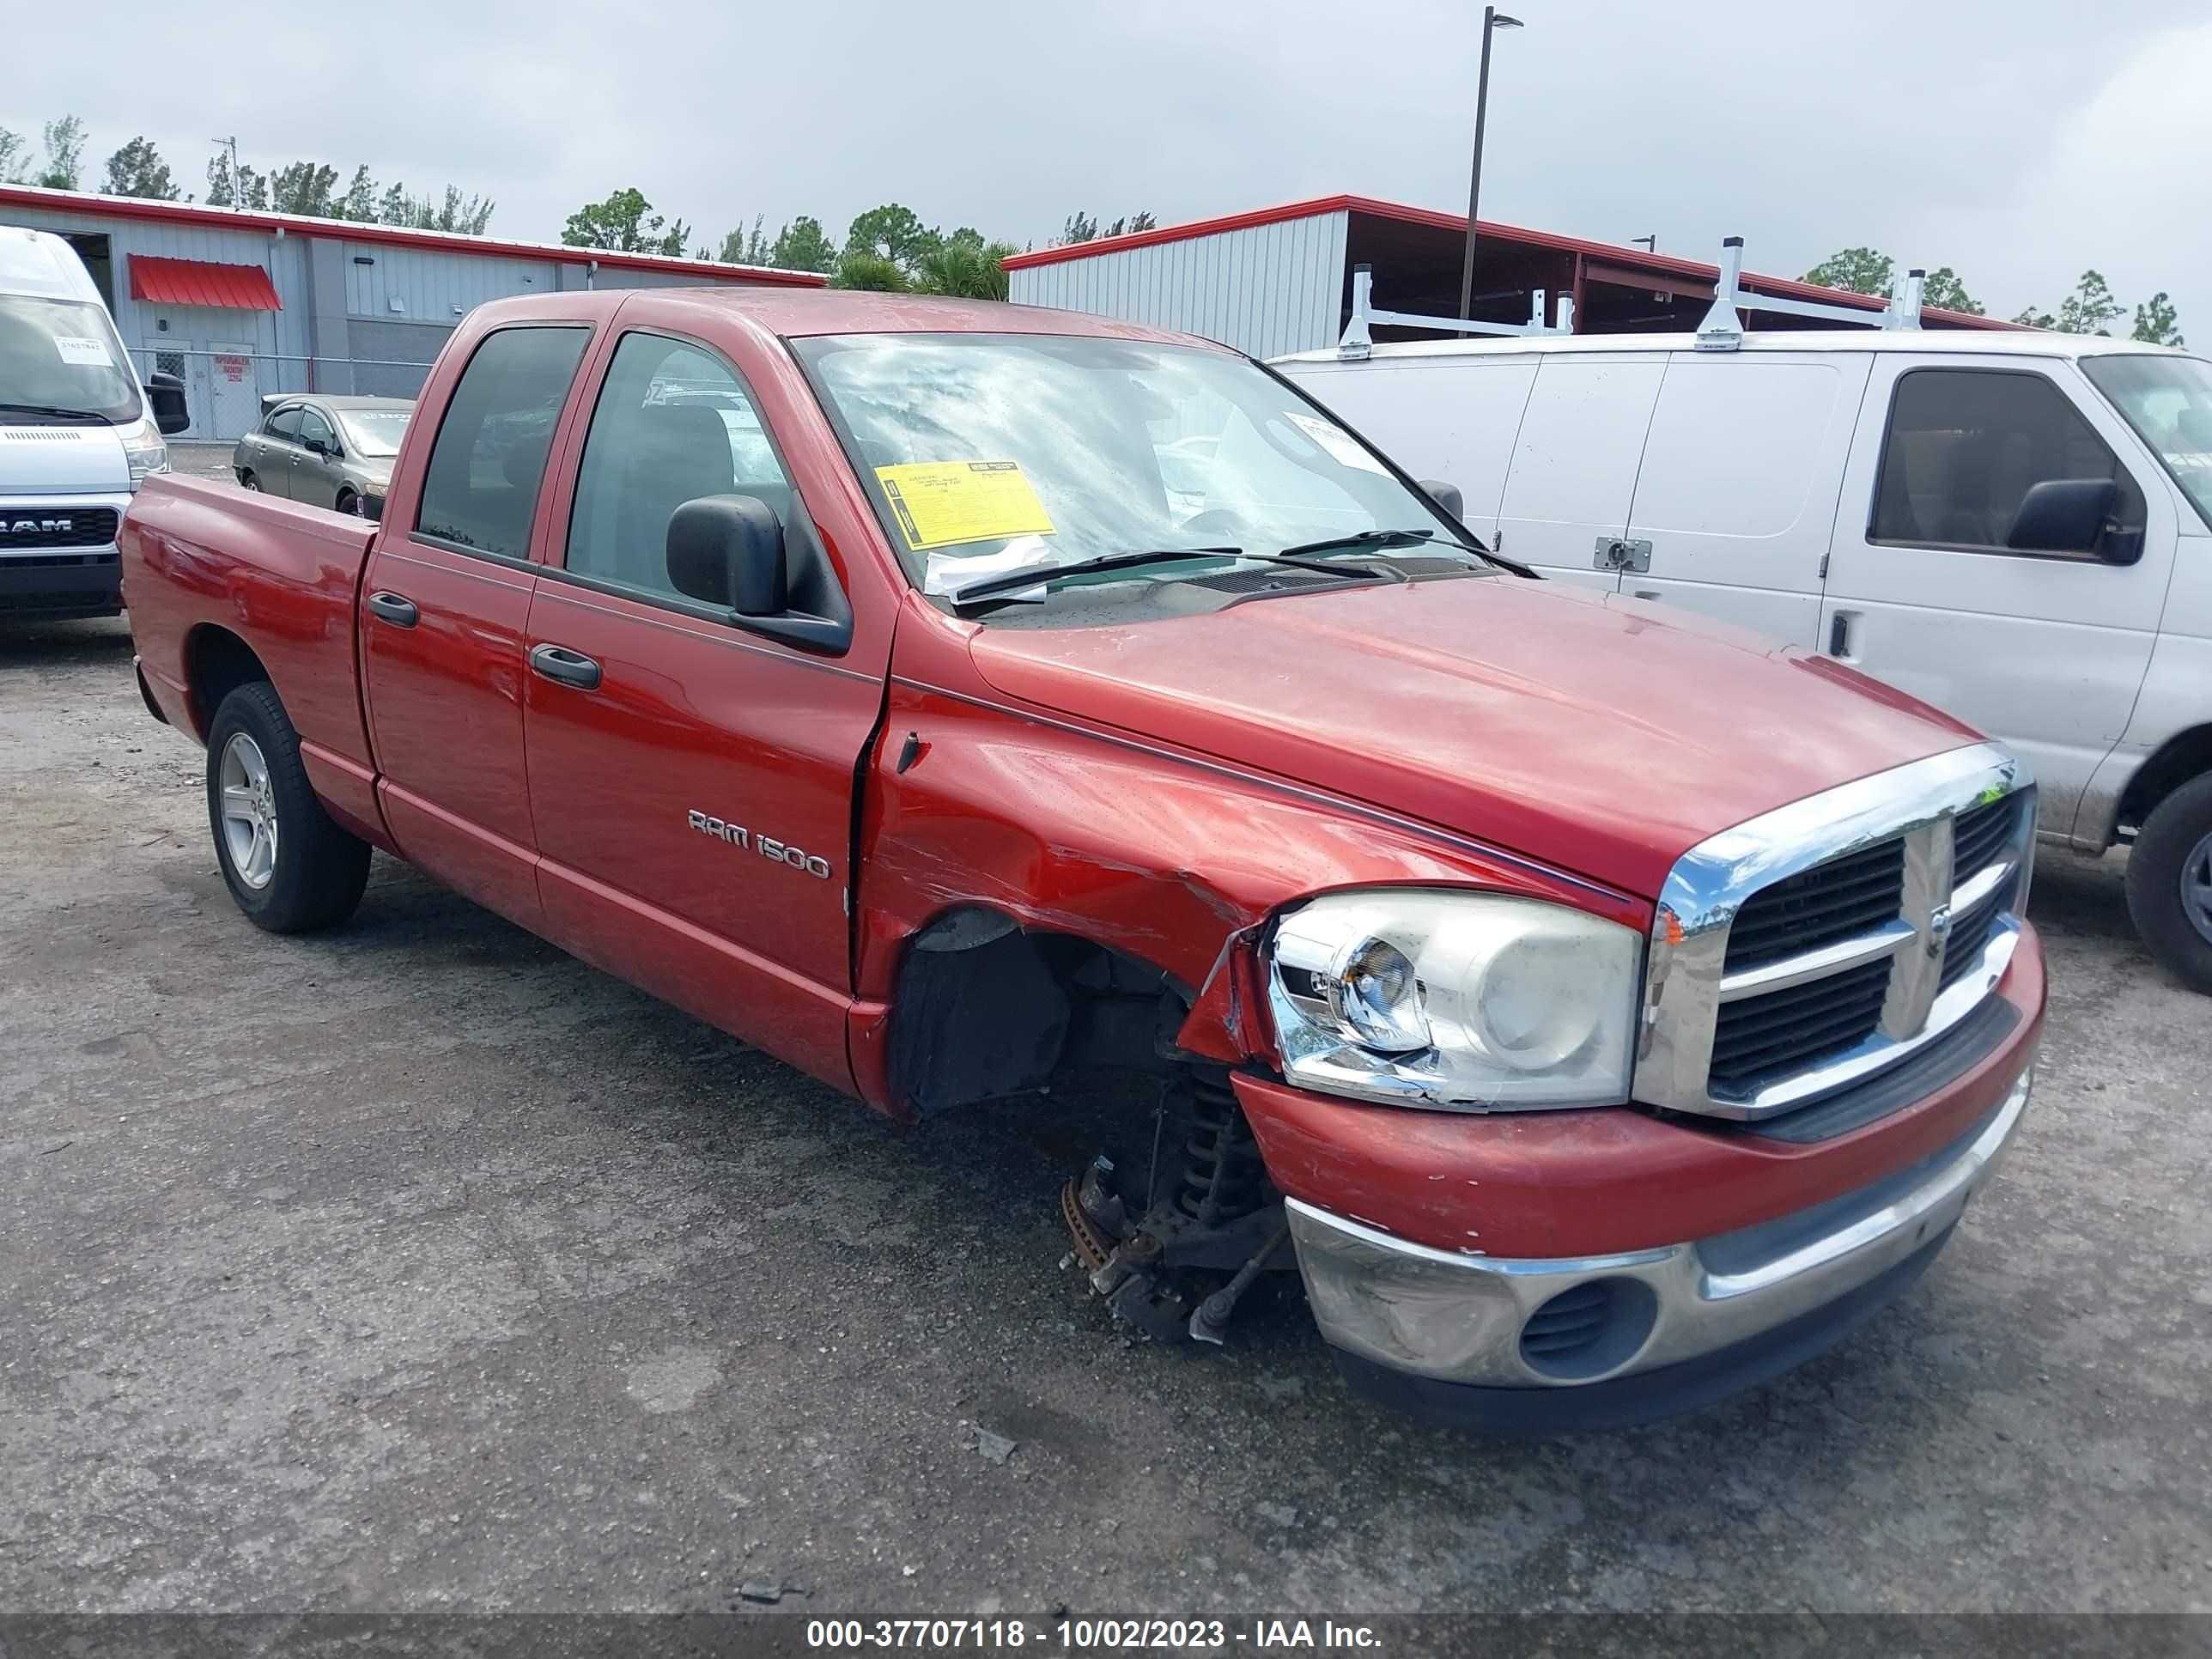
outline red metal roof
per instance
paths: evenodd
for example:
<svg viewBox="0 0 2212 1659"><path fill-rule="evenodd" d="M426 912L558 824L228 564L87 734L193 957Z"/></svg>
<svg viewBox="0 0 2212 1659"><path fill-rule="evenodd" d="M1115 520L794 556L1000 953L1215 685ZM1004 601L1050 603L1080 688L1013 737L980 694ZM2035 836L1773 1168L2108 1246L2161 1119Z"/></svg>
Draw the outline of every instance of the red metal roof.
<svg viewBox="0 0 2212 1659"><path fill-rule="evenodd" d="M822 274L653 255L621 252L557 244L539 244L445 232L426 231L303 216L242 210L199 204L110 197L22 185L0 185L0 208L14 206L135 220L188 223L198 228L236 229L337 237L353 242L426 248L489 257L529 258L569 264L596 264L605 269L649 270L767 285L817 288L826 287L828 278Z"/></svg>
<svg viewBox="0 0 2212 1659"><path fill-rule="evenodd" d="M1002 261L1010 270L1343 211L1465 234L1468 220L1462 215L1346 194L1296 202L1232 215L1020 253ZM1599 258L1636 271L1685 277L1710 284L1718 282L1718 265L1594 240L1481 220L1480 236ZM1881 298L1747 271L1741 277L1744 289L1877 311L1886 304ZM1959 326L2008 329L2019 326L1999 319L1928 307L1922 314Z"/></svg>
<svg viewBox="0 0 2212 1659"><path fill-rule="evenodd" d="M268 274L262 267L155 257L133 253L127 255L131 294L134 299L167 304L274 311L283 308Z"/></svg>

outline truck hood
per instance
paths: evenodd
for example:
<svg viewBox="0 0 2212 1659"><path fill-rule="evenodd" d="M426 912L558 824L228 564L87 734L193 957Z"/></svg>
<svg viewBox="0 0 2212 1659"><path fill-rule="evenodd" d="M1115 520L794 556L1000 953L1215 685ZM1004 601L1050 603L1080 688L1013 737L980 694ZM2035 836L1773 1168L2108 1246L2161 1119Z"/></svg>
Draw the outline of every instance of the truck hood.
<svg viewBox="0 0 2212 1659"><path fill-rule="evenodd" d="M1123 728L1432 823L1651 899L1680 854L1717 832L1805 795L1974 740L1972 731L1923 704L1836 664L1662 605L1553 583L1471 577L1248 600L1210 614L1115 627L981 629L969 642L980 673L1001 693L1042 708Z"/></svg>
<svg viewBox="0 0 2212 1659"><path fill-rule="evenodd" d="M127 493L130 487L129 467L116 428L106 425L48 425L12 424L0 413L0 503L9 495L35 494L64 495Z"/></svg>

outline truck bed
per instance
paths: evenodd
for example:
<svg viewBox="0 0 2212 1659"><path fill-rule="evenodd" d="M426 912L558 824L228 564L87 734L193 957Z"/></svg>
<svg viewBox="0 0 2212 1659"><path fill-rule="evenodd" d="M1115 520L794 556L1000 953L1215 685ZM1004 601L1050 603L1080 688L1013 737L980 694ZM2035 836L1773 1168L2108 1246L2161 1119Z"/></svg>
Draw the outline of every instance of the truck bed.
<svg viewBox="0 0 2212 1659"><path fill-rule="evenodd" d="M356 636L359 585L376 525L216 482L157 474L135 496L120 532L123 589L149 691L168 721L203 739L213 712L191 694L195 672L219 653L246 648L264 666L302 738L303 755L318 790L359 831L382 839L370 785L373 771L360 695Z"/></svg>

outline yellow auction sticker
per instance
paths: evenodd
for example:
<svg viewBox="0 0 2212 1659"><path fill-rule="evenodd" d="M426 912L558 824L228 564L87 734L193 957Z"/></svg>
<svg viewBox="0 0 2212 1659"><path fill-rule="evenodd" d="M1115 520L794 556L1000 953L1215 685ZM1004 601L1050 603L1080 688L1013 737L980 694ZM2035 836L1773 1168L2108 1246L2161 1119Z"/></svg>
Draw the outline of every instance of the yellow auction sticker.
<svg viewBox="0 0 2212 1659"><path fill-rule="evenodd" d="M876 472L909 547L917 552L961 543L1055 532L1055 527L1018 463L1004 460L905 464L877 467Z"/></svg>

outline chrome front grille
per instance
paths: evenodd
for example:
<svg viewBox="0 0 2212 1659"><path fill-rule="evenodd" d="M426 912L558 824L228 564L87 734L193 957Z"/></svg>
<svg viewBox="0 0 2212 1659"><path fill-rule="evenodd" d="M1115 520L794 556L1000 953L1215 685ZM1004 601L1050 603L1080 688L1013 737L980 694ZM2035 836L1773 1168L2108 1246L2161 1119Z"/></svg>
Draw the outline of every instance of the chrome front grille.
<svg viewBox="0 0 2212 1659"><path fill-rule="evenodd" d="M2033 853L2034 791L2023 766L1994 745L1977 744L1862 780L1791 805L1708 840L1676 863L1656 912L1636 1078L1636 1097L1648 1104L1735 1119L1763 1118L1802 1105L1894 1064L1969 1014L1992 990L2011 957Z"/></svg>

